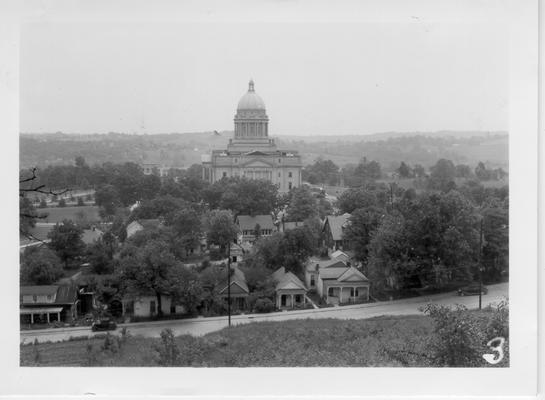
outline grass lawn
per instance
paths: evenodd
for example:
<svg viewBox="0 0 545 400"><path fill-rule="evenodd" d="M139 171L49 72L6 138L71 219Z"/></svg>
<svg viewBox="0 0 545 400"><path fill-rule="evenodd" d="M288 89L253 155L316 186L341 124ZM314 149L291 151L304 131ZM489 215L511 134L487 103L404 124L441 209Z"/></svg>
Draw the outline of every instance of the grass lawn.
<svg viewBox="0 0 545 400"><path fill-rule="evenodd" d="M38 221L41 222L47 222L54 223L61 222L65 219L76 221L79 219L78 214L83 212L87 221L92 222L100 221L99 210L98 206L93 206L89 205L87 206L59 207L55 207L41 208L37 210L40 213L46 213L49 215L45 218Z"/></svg>
<svg viewBox="0 0 545 400"><path fill-rule="evenodd" d="M397 317L381 317L364 320L314 319L273 322L256 322L228 328L199 337L185 335L176 337L175 341L180 351L181 359L177 365L197 367L382 367L409 366L426 366L425 354L429 353L427 346L433 333L433 320L426 316L401 316ZM43 366L85 366L90 358L88 351L91 345L98 353L105 339L94 338L89 340L81 340L33 345L21 345L20 361L22 366L36 365ZM116 353L101 353L101 361L94 361L92 365L123 366L157 366L157 352L154 348L161 340L153 338L129 337ZM486 325L492 312L482 311L476 315ZM412 355L407 357L400 353L408 349ZM496 366L509 366L507 360Z"/></svg>

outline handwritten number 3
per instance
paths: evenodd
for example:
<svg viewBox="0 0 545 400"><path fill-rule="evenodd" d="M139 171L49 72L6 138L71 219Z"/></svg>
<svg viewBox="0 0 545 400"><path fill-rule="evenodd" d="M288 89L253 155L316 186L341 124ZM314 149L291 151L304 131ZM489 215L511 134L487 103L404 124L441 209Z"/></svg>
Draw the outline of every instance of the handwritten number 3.
<svg viewBox="0 0 545 400"><path fill-rule="evenodd" d="M487 345L491 350L497 352L497 355L493 354L485 354L482 356L488 363L493 364L498 364L504 358L503 346L506 340L502 337L497 337L490 340ZM492 345L497 342L500 343L495 346Z"/></svg>

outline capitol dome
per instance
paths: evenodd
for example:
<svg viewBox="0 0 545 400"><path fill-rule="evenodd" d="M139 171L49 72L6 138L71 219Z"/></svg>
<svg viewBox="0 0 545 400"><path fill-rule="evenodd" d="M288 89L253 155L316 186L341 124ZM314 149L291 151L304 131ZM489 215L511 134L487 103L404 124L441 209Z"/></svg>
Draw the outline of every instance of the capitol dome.
<svg viewBox="0 0 545 400"><path fill-rule="evenodd" d="M254 84L253 80L250 80L249 85L248 91L240 100L237 107L237 110L265 110L265 104L261 97L255 93L254 88Z"/></svg>

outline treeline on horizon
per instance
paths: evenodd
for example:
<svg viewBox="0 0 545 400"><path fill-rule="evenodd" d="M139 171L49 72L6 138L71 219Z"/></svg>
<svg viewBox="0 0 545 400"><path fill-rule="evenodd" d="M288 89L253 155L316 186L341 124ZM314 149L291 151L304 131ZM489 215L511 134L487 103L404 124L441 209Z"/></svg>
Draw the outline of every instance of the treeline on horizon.
<svg viewBox="0 0 545 400"><path fill-rule="evenodd" d="M362 136L359 141L351 137L330 137L328 141L312 139L305 140L300 137L281 136L276 138L277 144L281 147L299 151L303 157L304 164L310 164L320 156L330 159L341 166L358 163L362 156L380 162L384 171L391 172L398 166L401 160L411 164L420 164L426 167L433 165L437 160L443 158L475 167L480 160L488 167L508 169L508 135L499 133L456 137L454 131L443 134L408 134L404 136L394 136L390 133L384 134L384 139L379 135L371 135L375 140ZM225 148L232 132L225 131L217 135L212 132L180 134L137 135L116 133L87 135L65 134L21 134L20 139L20 167L25 168L37 166L60 165L70 163L78 156L83 156L90 165L112 162L133 162L137 163L150 162L163 163L169 167L181 168L200 163L201 155L207 153L211 150Z"/></svg>

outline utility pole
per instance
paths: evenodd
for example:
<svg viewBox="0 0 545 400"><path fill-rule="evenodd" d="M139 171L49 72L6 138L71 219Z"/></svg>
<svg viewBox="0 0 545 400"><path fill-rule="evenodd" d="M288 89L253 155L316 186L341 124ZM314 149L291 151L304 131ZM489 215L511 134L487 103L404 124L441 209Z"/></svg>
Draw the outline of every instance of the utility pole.
<svg viewBox="0 0 545 400"><path fill-rule="evenodd" d="M230 256L231 241L229 241L228 244L228 252L227 273L227 290L228 316L228 326L231 327L231 303L230 288L231 280L230 275L231 255Z"/></svg>
<svg viewBox="0 0 545 400"><path fill-rule="evenodd" d="M483 222L484 218L481 218L480 223L480 230L479 251L479 266L478 264L479 272L479 310L483 309L482 308L482 254L483 232Z"/></svg>

